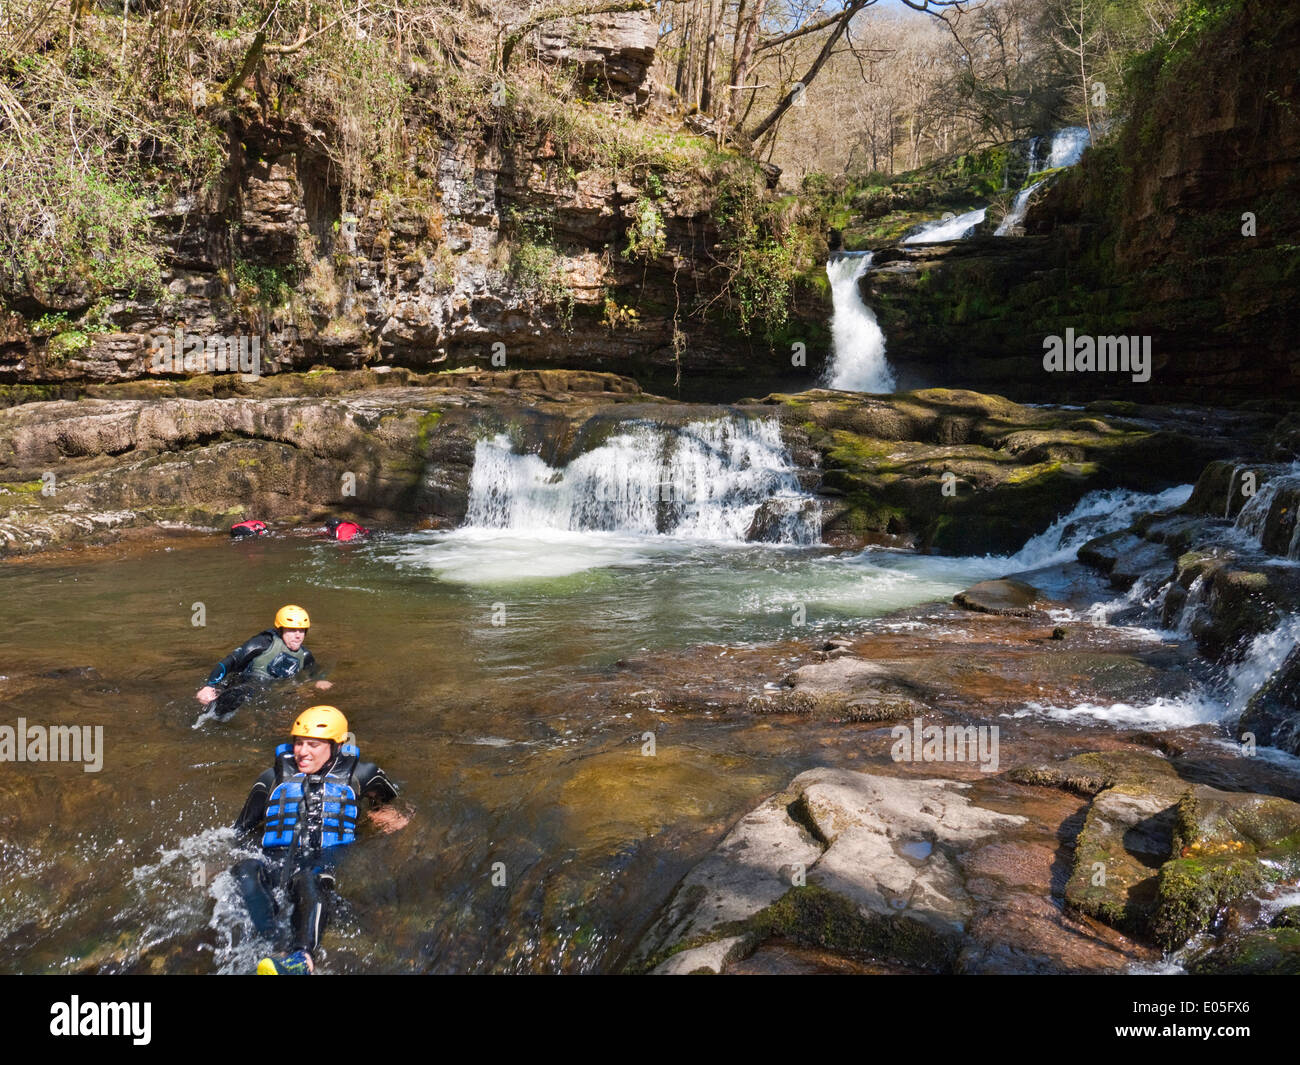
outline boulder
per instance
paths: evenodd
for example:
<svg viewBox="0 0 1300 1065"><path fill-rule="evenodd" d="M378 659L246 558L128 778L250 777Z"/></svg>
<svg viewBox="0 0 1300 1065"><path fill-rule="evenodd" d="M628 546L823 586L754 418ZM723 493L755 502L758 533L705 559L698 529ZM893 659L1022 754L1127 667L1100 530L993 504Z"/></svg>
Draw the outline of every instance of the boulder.
<svg viewBox="0 0 1300 1065"><path fill-rule="evenodd" d="M984 838L1025 823L1025 818L985 809L968 799L969 786L951 781L906 779L827 768L807 771L739 822L712 854L687 875L636 952L638 967L661 973L705 970L719 973L734 958L777 936L850 954L869 953L902 964L931 969L950 969L975 906L964 885L957 856Z"/></svg>

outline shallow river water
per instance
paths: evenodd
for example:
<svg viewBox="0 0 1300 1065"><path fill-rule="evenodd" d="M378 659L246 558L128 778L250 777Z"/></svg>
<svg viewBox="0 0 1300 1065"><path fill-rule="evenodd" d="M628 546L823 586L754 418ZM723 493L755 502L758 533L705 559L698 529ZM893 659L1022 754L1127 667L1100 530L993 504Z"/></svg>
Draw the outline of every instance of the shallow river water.
<svg viewBox="0 0 1300 1065"><path fill-rule="evenodd" d="M64 763L1 764L0 971L247 972L267 946L252 938L226 869L238 853L230 822L298 710L329 701L346 712L363 753L399 782L410 824L391 836L367 831L340 866L340 914L325 936L324 971L605 971L619 968L675 884L740 815L805 768L835 763L845 738L824 722L779 729L758 715L671 712L655 703L675 680L651 674L613 706L600 683L648 655L718 644L716 655L834 632L914 604L945 600L974 581L1069 556L1072 542L1097 530L1063 525L1012 559L939 559L888 551L853 552L609 534L468 529L341 544L290 536L247 542L192 536L13 563L0 574L10 624L0 657L0 724L103 726L102 769ZM309 609L313 625L307 642L335 686L327 694L302 684L245 706L228 722L201 721L194 695L214 661L269 624L276 608L291 601ZM1091 510L1123 522L1112 502ZM750 681L758 694L771 671Z"/></svg>

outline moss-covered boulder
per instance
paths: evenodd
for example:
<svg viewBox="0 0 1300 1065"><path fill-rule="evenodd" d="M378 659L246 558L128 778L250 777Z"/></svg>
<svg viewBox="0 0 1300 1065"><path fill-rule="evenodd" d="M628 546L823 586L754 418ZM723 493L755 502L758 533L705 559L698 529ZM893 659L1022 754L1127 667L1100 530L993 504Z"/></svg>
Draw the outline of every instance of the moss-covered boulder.
<svg viewBox="0 0 1300 1065"><path fill-rule="evenodd" d="M1274 929L1256 929L1230 937L1227 941L1195 956L1185 966L1194 975L1300 975L1300 930L1292 926Z"/></svg>
<svg viewBox="0 0 1300 1065"><path fill-rule="evenodd" d="M1011 776L1023 782L1070 788L1094 795L1076 842L1072 873L1065 890L1066 907L1100 919L1134 936L1148 939L1165 950L1175 950L1213 923L1221 912L1268 883L1295 876L1300 867L1300 804L1274 796L1225 791L1184 780L1167 760L1146 752L1093 752L1053 764L1016 770Z"/></svg>
<svg viewBox="0 0 1300 1065"><path fill-rule="evenodd" d="M1223 451L1224 441L1079 412L1027 407L993 395L950 389L927 389L884 397L823 390L767 397L761 404L776 410L793 445L820 455L824 537L830 542L859 544L890 536L928 550L954 554L1011 553L1072 508L1089 491L1118 486L1152 490L1193 479L1208 460Z"/></svg>

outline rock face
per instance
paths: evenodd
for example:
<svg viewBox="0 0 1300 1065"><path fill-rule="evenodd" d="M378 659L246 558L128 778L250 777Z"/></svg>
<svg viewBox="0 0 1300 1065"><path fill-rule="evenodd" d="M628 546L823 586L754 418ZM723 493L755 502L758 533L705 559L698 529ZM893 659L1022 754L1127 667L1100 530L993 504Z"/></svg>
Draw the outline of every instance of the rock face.
<svg viewBox="0 0 1300 1065"><path fill-rule="evenodd" d="M1107 419L1021 407L994 396L941 390L876 397L817 392L724 406L682 404L643 394L629 378L583 371L511 371L420 375L401 370L275 375L250 381L218 374L189 381L60 386L67 398L0 409L0 521L9 551L34 549L127 525L169 521L212 526L255 514L266 519L305 519L344 509L375 520L456 525L466 514L468 483L478 439L508 430L517 448L557 466L598 445L630 421L645 420L669 427L716 417L777 418L803 489L814 496L803 509L820 507L824 540L842 546L884 541L962 553L1011 552L1069 510L1088 491L1117 484L1153 489L1182 479L1204 457L1232 446L1229 441ZM906 694L891 690L851 698L835 712L882 717L910 712ZM761 541L778 539L789 508L774 505L756 512L748 537ZM795 690L794 700L831 705L818 694ZM44 491L47 474L57 480L57 494ZM344 494L347 474L356 482L355 494Z"/></svg>
<svg viewBox="0 0 1300 1065"><path fill-rule="evenodd" d="M905 780L844 770L820 769L800 774L786 790L745 817L710 856L689 874L638 951L644 965L662 973L721 971L728 959L750 951L769 935L787 933L817 914L825 918L830 946L871 946L896 960L926 968L949 968L973 908L954 855L987 836L1025 820L975 806L964 794L969 785L937 780Z"/></svg>
<svg viewBox="0 0 1300 1065"><path fill-rule="evenodd" d="M553 130L528 118L445 129L434 121L412 120L409 169L401 189L363 190L345 205L336 167L320 146L334 134L277 107L275 119L252 108L237 109L230 119L231 153L212 200L186 194L159 208L155 219L164 253L164 294L137 299L118 293L75 327L78 343L65 349L18 314L7 314L0 330L0 383L172 379L204 370L156 357L155 344L181 328L187 337L259 339L261 374L325 366L341 370L379 363L425 370L438 365L508 368L577 367L674 380L684 365L690 376L752 376L754 356L769 346L740 337L716 304L725 278L716 269L719 236L710 198L726 177L738 189L764 190L767 178L759 163L694 142L696 151L658 166L648 187L642 162L633 168L603 165L568 127ZM591 15L542 23L518 47L572 71L589 89L643 103L659 31L653 10ZM55 296L52 309L77 320L95 301L86 293ZM625 254L650 204L655 238L641 256ZM503 27L518 26L534 13L535 5L513 3L498 11ZM447 90L411 74L412 97L434 97ZM5 293L16 307L39 303L31 292Z"/></svg>
<svg viewBox="0 0 1300 1065"><path fill-rule="evenodd" d="M96 539L127 526L172 522L220 527L248 517L296 523L340 512L376 519L450 527L464 519L477 439L514 427L554 461L562 461L575 423L582 424L603 406L645 399L631 380L583 373L526 372L442 377L438 387L378 387L331 395L209 398L93 399L27 404L0 412L0 552L32 551L60 542Z"/></svg>
<svg viewBox="0 0 1300 1065"><path fill-rule="evenodd" d="M658 43L658 28L652 11L599 14L548 24L538 32L539 54L552 62L575 65L580 80L606 85L615 94L636 93L643 88Z"/></svg>

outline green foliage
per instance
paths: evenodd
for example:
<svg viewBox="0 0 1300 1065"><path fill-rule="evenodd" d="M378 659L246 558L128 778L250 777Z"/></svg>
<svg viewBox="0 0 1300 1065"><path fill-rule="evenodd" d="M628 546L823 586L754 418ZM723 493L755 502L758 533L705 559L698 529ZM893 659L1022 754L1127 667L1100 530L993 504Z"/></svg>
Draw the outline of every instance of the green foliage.
<svg viewBox="0 0 1300 1065"><path fill-rule="evenodd" d="M633 209L633 220L627 231L628 243L623 255L628 259L641 259L647 262L653 261L663 255L666 249L666 232L663 218L656 201L644 193L636 202Z"/></svg>
<svg viewBox="0 0 1300 1065"><path fill-rule="evenodd" d="M563 329L571 328L576 299L562 272L562 254L555 245L550 224L544 217L526 214L511 206L507 213L504 226L511 253L509 274L524 295L555 306Z"/></svg>
<svg viewBox="0 0 1300 1065"><path fill-rule="evenodd" d="M236 260L234 264L234 279L236 287L236 299L246 305L256 306L268 310L284 306L291 299L297 280L296 271L286 267L264 266L245 260Z"/></svg>
<svg viewBox="0 0 1300 1065"><path fill-rule="evenodd" d="M741 333L749 334L759 327L769 341L788 321L791 288L799 272L783 220L777 215L774 202L766 198L755 181L734 178L722 188L715 212L727 254L726 262L731 274L727 290Z"/></svg>
<svg viewBox="0 0 1300 1065"><path fill-rule="evenodd" d="M370 38L360 39L344 32L321 36L314 45L302 82L303 104L311 116L327 119L335 135L327 146L342 175L344 205L350 205L360 192L396 182L406 174L407 166L403 144L405 129L404 113L412 90L388 41Z"/></svg>
<svg viewBox="0 0 1300 1065"><path fill-rule="evenodd" d="M29 292L44 301L52 301L59 292L83 298L115 290L150 294L160 287L161 263L152 236L151 199L136 183L114 175L108 161L100 157L79 165L71 159L33 160L30 165L9 169L0 208L0 279L8 290Z"/></svg>

